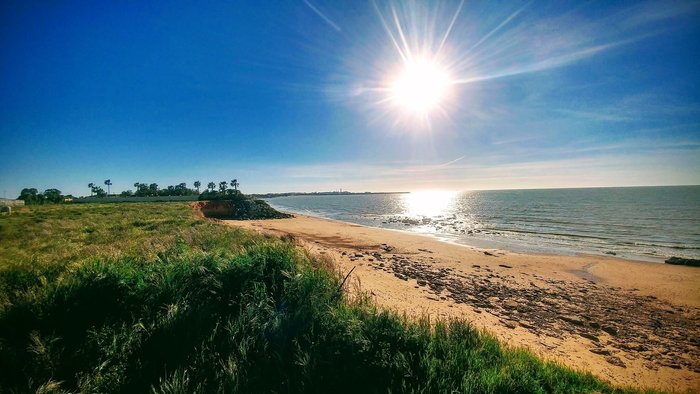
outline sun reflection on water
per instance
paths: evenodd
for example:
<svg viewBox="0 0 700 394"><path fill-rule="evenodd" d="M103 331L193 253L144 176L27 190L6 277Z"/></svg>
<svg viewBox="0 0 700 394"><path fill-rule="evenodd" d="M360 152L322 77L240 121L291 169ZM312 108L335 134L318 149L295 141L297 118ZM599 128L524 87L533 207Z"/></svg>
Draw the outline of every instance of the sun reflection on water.
<svg viewBox="0 0 700 394"><path fill-rule="evenodd" d="M456 201L457 192L449 191L419 191L403 195L402 200L404 211L404 215L411 217L424 217L433 218L446 215L453 208Z"/></svg>

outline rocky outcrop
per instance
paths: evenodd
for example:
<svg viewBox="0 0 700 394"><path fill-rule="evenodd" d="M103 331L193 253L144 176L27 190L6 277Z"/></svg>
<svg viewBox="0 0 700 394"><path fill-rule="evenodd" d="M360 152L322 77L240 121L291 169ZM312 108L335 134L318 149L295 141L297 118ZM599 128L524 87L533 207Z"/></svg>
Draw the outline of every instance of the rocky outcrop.
<svg viewBox="0 0 700 394"><path fill-rule="evenodd" d="M202 201L195 203L195 207L199 209L205 217L219 219L245 220L266 219L276 219L289 218L294 216L280 212L271 207L264 201L251 198L239 198L234 200L226 200Z"/></svg>
<svg viewBox="0 0 700 394"><path fill-rule="evenodd" d="M665 263L675 265L681 265L692 266L696 267L700 266L700 259L693 259L676 257L672 257L666 260L665 259Z"/></svg>

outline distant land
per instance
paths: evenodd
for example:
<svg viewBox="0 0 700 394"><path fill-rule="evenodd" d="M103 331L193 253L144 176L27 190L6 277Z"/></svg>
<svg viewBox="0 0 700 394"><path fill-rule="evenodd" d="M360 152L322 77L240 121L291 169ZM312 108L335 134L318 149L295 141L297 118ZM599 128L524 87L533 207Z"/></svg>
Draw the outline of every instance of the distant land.
<svg viewBox="0 0 700 394"><path fill-rule="evenodd" d="M409 194L410 192L403 191L395 192L359 192L337 191L329 191L327 192L296 192L276 193L254 194L250 195L256 198L273 198L277 197L300 196L315 196L338 195L372 195L395 194Z"/></svg>

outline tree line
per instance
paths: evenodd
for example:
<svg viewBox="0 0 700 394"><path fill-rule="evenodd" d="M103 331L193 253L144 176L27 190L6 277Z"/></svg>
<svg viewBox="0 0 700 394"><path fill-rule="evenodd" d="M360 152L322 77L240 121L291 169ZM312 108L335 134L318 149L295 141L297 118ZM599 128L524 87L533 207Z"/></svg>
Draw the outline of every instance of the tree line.
<svg viewBox="0 0 700 394"><path fill-rule="evenodd" d="M202 184L199 180L193 183L194 189L188 188L185 182L174 185L170 185L165 188L160 188L158 184L154 183L147 184L138 182L134 183L134 190L125 190L118 194L119 197L145 197L168 196L192 196L199 195L201 199L209 199L224 198L241 192L237 189L240 185L237 179L232 179L231 181L209 182L205 190L201 191ZM48 189L41 193L35 188L24 188L17 199L22 200L29 205L33 204L60 203L68 199L73 199L73 195L62 195L61 191L54 188ZM110 196L112 181L108 179L103 182L107 188L107 192L100 186L92 182L87 185L90 190L90 196L98 197L102 198Z"/></svg>
<svg viewBox="0 0 700 394"><path fill-rule="evenodd" d="M45 204L54 204L63 202L67 199L72 199L73 195L62 195L61 191L55 188L47 189L42 193L39 193L36 188L25 188L21 190L20 196L16 199L24 201L26 205Z"/></svg>
<svg viewBox="0 0 700 394"><path fill-rule="evenodd" d="M216 182L209 182L204 192L201 191L202 182L197 180L193 183L194 189L188 188L187 183L183 182L176 185L170 185L165 188L160 188L157 183L142 183L138 182L134 183L134 190L129 189L124 191L119 194L120 197L142 197L165 196L187 196L198 195L206 193L216 193L227 194L227 190L238 192L239 183L236 178L229 181L222 181L218 183L218 191ZM100 187L94 188L94 184L87 185L91 190L91 195L95 195L99 197L105 197L105 194L100 194ZM233 189L228 189L229 185Z"/></svg>

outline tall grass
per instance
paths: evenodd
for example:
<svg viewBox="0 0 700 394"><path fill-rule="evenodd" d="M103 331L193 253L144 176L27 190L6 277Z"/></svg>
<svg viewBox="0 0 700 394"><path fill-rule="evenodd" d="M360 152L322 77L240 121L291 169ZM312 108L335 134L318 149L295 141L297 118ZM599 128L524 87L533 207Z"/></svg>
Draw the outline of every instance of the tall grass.
<svg viewBox="0 0 700 394"><path fill-rule="evenodd" d="M262 392L289 393L305 392L532 393L631 392L609 386L591 376L539 360L530 353L506 347L462 321L410 321L392 312L380 311L366 298L346 299L340 287L341 279L326 262L314 259L289 242L264 237L193 219L186 204L130 204L122 206L36 207L0 221L0 279L3 303L0 315L0 387L6 392L123 392L186 393L209 392L241 393ZM82 234L88 225L97 236Z"/></svg>

